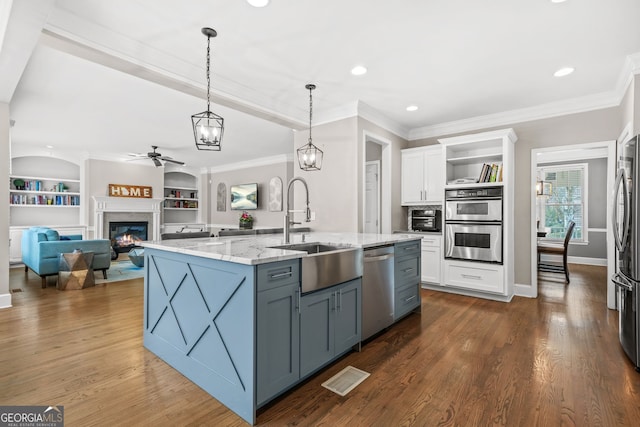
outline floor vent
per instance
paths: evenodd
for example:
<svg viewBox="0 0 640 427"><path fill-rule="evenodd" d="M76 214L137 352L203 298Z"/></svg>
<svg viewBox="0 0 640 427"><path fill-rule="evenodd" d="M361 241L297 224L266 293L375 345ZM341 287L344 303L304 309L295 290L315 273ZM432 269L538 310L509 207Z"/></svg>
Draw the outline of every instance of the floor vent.
<svg viewBox="0 0 640 427"><path fill-rule="evenodd" d="M351 366L349 366L344 369L323 383L322 386L335 393L341 396L344 396L366 379L371 374Z"/></svg>
<svg viewBox="0 0 640 427"><path fill-rule="evenodd" d="M17 293L22 292L22 289L20 288L14 288L16 289L11 289L10 292L13 293Z"/></svg>

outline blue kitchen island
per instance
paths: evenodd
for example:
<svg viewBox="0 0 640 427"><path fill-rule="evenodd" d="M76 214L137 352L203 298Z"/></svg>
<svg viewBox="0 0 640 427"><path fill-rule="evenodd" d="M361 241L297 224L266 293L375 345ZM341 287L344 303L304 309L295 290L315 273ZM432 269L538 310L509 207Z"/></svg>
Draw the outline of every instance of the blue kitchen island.
<svg viewBox="0 0 640 427"><path fill-rule="evenodd" d="M361 340L362 282L361 276L306 294L302 291L302 260L309 254L297 250L273 248L284 245L282 235L192 239L144 242L144 346L248 422L254 425L257 409L359 345ZM420 265L419 236L398 234L387 235L336 233L306 233L293 235L292 243L319 242L345 247L367 248L383 245L393 245L417 248L417 266ZM412 308L419 308L419 267L416 273L418 298L412 301Z"/></svg>

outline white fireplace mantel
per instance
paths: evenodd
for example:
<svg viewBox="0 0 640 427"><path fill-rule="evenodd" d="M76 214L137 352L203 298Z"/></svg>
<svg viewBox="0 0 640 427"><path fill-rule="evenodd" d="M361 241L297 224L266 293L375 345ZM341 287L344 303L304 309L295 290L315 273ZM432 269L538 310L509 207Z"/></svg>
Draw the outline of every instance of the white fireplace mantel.
<svg viewBox="0 0 640 427"><path fill-rule="evenodd" d="M161 223L160 218L163 200L158 198L138 198L116 197L100 197L94 196L93 199L95 203L94 216L95 239L104 239L104 214L107 212L116 212L129 213L138 212L151 213L154 218L150 227L151 231L151 240L160 240L160 227Z"/></svg>

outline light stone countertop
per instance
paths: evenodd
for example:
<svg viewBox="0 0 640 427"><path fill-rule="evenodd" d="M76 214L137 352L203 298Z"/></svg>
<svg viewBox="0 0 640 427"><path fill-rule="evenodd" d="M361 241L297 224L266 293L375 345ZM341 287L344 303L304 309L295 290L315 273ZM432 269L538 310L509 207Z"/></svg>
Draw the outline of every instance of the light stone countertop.
<svg viewBox="0 0 640 427"><path fill-rule="evenodd" d="M140 243L143 247L232 262L241 264L254 265L299 258L307 256L307 252L272 248L272 246L286 245L282 234L272 234L268 235L235 236L212 238L193 238L159 241L146 241ZM290 234L290 244L305 243L322 243L340 246L358 247L364 249L377 246L392 244L405 241L420 240L421 236L414 234L378 234L310 232Z"/></svg>

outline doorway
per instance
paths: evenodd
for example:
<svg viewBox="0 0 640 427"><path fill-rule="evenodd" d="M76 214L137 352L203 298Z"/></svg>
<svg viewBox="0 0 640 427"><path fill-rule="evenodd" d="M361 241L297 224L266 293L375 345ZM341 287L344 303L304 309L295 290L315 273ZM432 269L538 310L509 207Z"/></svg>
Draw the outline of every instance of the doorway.
<svg viewBox="0 0 640 427"><path fill-rule="evenodd" d="M361 180L362 184L361 191L361 228L362 232L391 233L392 222L391 183L391 152L392 144L390 140L364 130L362 141L362 175ZM376 179L378 189L369 191L367 182L373 177L367 175L373 171L371 164L376 162L378 171ZM378 227L373 227L371 223L377 217ZM373 228L377 231L367 231Z"/></svg>
<svg viewBox="0 0 640 427"><path fill-rule="evenodd" d="M380 163L379 159L374 161L367 161L365 164L365 210L364 233L375 233L379 235L380 231Z"/></svg>
<svg viewBox="0 0 640 427"><path fill-rule="evenodd" d="M558 164L562 162L584 162L593 159L604 159L606 163L604 167L606 176L604 194L590 196L590 204L599 203L606 203L604 219L594 227L590 227L590 224L584 224L584 231L591 234L604 242L606 256L604 260L596 261L607 267L607 304L609 308L615 309L615 287L610 278L615 271L615 250L613 240L613 232L610 219L612 214L613 188L615 177L615 141L603 141L605 142L589 143L536 149L532 149L531 156L531 254L531 281L533 293L532 297L537 297L538 291L537 249L539 210L538 195L536 191L536 184L539 180L538 173L539 164ZM584 258L579 261L587 263L593 262L588 258ZM572 258L571 253L568 258Z"/></svg>

